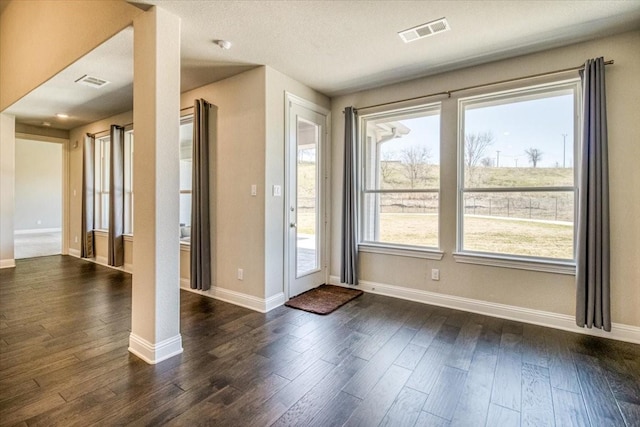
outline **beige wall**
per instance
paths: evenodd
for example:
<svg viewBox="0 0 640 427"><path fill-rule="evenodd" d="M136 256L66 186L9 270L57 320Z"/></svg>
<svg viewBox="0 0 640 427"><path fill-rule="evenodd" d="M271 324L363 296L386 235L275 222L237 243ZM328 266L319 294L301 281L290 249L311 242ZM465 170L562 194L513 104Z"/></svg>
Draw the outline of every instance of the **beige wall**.
<svg viewBox="0 0 640 427"><path fill-rule="evenodd" d="M14 227L15 231L22 230L61 228L62 224L63 150L63 144L22 139L16 139L15 156L15 208Z"/></svg>
<svg viewBox="0 0 640 427"><path fill-rule="evenodd" d="M616 36L411 81L339 97L332 99L333 140L332 161L332 186L333 200L340 200L342 180L342 153L344 122L342 111L348 106L363 106L410 98L415 96L580 65L587 59L600 56L615 60L615 65L606 68L610 158L612 290L612 321L640 327L640 243L640 199L636 190L640 185L640 139L640 122L637 115L640 110L640 82L637 77L640 72L640 32L636 31ZM574 276L456 263L452 257L456 237L456 170L443 172L441 183L441 246L445 253L443 261L436 261L367 253L360 254L360 276L363 280L503 304L570 315L574 315L575 293ZM457 98L442 99L441 154L443 164L455 165L457 140ZM339 275L341 202L335 202L332 211L331 275ZM441 281L431 281L428 276L431 268L440 268ZM485 89L489 93L504 87Z"/></svg>
<svg viewBox="0 0 640 427"><path fill-rule="evenodd" d="M264 299L264 224L265 116L265 67L260 67L235 76L182 94L181 108L192 106L194 99L203 98L218 107L218 120L216 177L218 182L216 199L211 202L217 204L216 241L217 253L215 263L217 270L213 285L230 290ZM237 280L237 268L242 268L244 272L244 281ZM252 183L258 186L257 196L251 196L250 192Z"/></svg>
<svg viewBox="0 0 640 427"><path fill-rule="evenodd" d="M265 290L267 298L285 292L284 273L284 217L286 208L284 204L285 164L285 91L330 110L331 103L329 98L325 96L272 68L266 66L266 136L264 189L265 205L265 245L264 249L265 259ZM274 197L272 191L273 185L280 185L283 189L283 197Z"/></svg>
<svg viewBox="0 0 640 427"><path fill-rule="evenodd" d="M81 1L60 0L28 1L13 0L4 5L0 18L0 111L2 111L59 72L132 23L134 17L143 12L129 3L119 0Z"/></svg>

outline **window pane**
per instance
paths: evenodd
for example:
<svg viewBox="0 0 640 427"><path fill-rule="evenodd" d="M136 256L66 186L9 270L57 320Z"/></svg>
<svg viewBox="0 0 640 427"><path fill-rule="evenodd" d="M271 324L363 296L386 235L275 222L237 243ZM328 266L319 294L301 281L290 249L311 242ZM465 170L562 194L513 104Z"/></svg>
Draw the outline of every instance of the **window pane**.
<svg viewBox="0 0 640 427"><path fill-rule="evenodd" d="M297 144L296 211L298 217L296 231L296 272L298 277L316 270L319 264L319 253L318 228L319 214L316 208L319 204L318 200L318 149L321 127L298 116L296 125L297 133Z"/></svg>
<svg viewBox="0 0 640 427"><path fill-rule="evenodd" d="M363 240L371 242L432 247L438 247L438 210L439 198L438 193L367 193L364 198L365 214L362 222Z"/></svg>
<svg viewBox="0 0 640 427"><path fill-rule="evenodd" d="M426 106L364 116L361 123L363 131L361 142L364 184L365 189L362 195L362 214L360 229L365 242L429 247L438 248L438 194L440 183L440 110L439 103ZM427 192L423 190L436 190Z"/></svg>
<svg viewBox="0 0 640 427"><path fill-rule="evenodd" d="M564 88L541 93L536 92L503 98L468 102L464 108L464 184L466 188L571 186L574 182L573 166L574 162L574 95L572 90Z"/></svg>
<svg viewBox="0 0 640 427"><path fill-rule="evenodd" d="M367 189L439 189L439 164L440 122L439 110L432 107L421 111L401 112L391 115L387 114L379 118L374 117L365 119L364 151L365 159L365 185Z"/></svg>
<svg viewBox="0 0 640 427"><path fill-rule="evenodd" d="M109 138L102 138L95 141L95 159L94 192L94 229L103 230L108 229L109 223L109 193L110 161L110 142Z"/></svg>
<svg viewBox="0 0 640 427"><path fill-rule="evenodd" d="M480 193L466 192L463 196L463 250L525 256L566 259L574 259L574 192L540 192L530 193L512 192Z"/></svg>
<svg viewBox="0 0 640 427"><path fill-rule="evenodd" d="M179 202L180 212L179 216L180 220L180 238L182 242L190 242L191 216L192 167L193 143L193 124L192 120L182 121L180 128L180 160L179 171L180 187Z"/></svg>

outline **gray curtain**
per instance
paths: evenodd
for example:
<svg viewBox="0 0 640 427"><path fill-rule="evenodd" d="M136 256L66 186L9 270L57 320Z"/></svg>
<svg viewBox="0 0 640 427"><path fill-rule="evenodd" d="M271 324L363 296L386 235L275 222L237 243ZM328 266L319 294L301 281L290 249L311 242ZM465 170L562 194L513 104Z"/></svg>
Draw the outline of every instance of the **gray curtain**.
<svg viewBox="0 0 640 427"><path fill-rule="evenodd" d="M83 149L83 159L82 198L81 239L81 257L86 258L90 258L94 256L94 174L95 160L94 156L95 144L95 139L93 135L87 134L84 140Z"/></svg>
<svg viewBox="0 0 640 427"><path fill-rule="evenodd" d="M191 222L191 289L208 290L211 285L211 257L210 234L209 167L209 113L212 105L203 99L199 99L194 102L193 140L192 173L192 199Z"/></svg>
<svg viewBox="0 0 640 427"><path fill-rule="evenodd" d="M110 161L109 184L109 216L108 239L108 265L115 266L120 266L124 265L124 239L123 235L124 231L124 128L116 125L111 125L110 132Z"/></svg>
<svg viewBox="0 0 640 427"><path fill-rule="evenodd" d="M357 190L356 186L357 168L357 111L352 107L347 107L344 112L345 124L344 156L343 173L343 193L342 216L341 262L340 279L342 283L357 285L358 281L357 269L358 265L357 230Z"/></svg>
<svg viewBox="0 0 640 427"><path fill-rule="evenodd" d="M578 208L577 245L577 289L576 322L578 326L590 328L594 327L611 331L610 294L610 259L609 206L607 126L605 86L605 67L603 58L586 61L582 75L583 91L583 124L580 154L580 180Z"/></svg>

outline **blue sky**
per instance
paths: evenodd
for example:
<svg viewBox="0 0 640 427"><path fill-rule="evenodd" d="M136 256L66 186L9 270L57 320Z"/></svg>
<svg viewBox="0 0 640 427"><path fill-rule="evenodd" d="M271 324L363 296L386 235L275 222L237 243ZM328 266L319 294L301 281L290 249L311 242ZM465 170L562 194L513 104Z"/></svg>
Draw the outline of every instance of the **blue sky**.
<svg viewBox="0 0 640 427"><path fill-rule="evenodd" d="M574 132L573 125L574 103L572 94L567 94L500 105L479 107L474 108L470 106L466 108L465 133L493 132L494 140L493 144L487 148L483 156L492 158L495 166L498 149L500 158L499 167L530 167L525 150L531 148L539 148L542 152L542 160L538 163L538 167L563 167L563 134L566 134L566 167L573 167L573 145ZM405 148L424 143L425 136L431 152L431 164L439 164L440 128L440 115L431 116L402 120L398 120L412 130L409 134L383 145L383 151L394 153L391 158L399 160L399 153Z"/></svg>
<svg viewBox="0 0 640 427"><path fill-rule="evenodd" d="M529 148L537 148L542 150L542 160L537 167L554 167L563 165L563 134L566 134L566 167L573 167L573 143L574 133L572 116L574 111L573 96L569 94L565 95L479 108L467 108L465 119L465 133L487 132L491 131L495 139L494 143L486 151L485 155L495 160L497 155L496 151L500 149L500 166L515 167L517 162L517 167L530 166L528 158L524 151Z"/></svg>

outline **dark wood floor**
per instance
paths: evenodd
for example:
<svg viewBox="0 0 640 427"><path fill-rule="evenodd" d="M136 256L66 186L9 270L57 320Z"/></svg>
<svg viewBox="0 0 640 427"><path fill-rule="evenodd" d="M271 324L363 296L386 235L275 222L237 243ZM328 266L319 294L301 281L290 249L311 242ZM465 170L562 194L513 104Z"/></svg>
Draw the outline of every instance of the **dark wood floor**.
<svg viewBox="0 0 640 427"><path fill-rule="evenodd" d="M131 284L130 275L69 257L58 256L18 261L16 269L0 270L0 425L102 425L331 426L335 425L390 426L550 426L640 426L640 346L584 336L510 321L367 294L325 317L283 307L262 314L186 292L181 292L183 354L152 367L127 352L130 322Z"/></svg>

